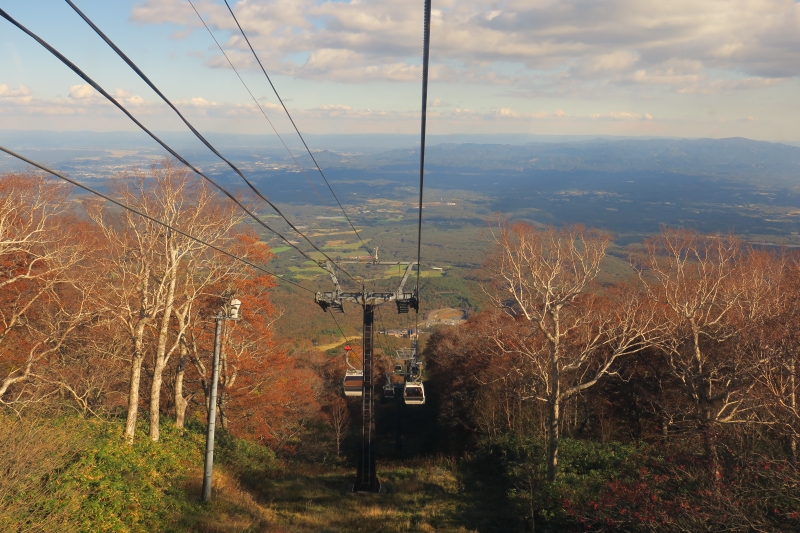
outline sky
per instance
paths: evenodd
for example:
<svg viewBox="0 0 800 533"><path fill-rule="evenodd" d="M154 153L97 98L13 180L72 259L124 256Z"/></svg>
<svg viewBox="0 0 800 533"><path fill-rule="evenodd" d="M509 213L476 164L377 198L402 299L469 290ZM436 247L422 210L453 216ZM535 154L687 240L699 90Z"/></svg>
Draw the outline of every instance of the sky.
<svg viewBox="0 0 800 533"><path fill-rule="evenodd" d="M800 2L790 0L433 0L428 132L439 133L725 137L738 136L771 141L800 141ZM228 0L301 131L309 133L415 133L419 131L423 0ZM273 131L217 47L188 0L73 0L202 131L263 134ZM125 117L27 35L0 18L0 130L127 131L135 128ZM181 131L185 127L145 84L115 55L63 0L0 0L1 8L75 62L154 131ZM222 0L191 0L277 130L285 133L290 126Z"/></svg>

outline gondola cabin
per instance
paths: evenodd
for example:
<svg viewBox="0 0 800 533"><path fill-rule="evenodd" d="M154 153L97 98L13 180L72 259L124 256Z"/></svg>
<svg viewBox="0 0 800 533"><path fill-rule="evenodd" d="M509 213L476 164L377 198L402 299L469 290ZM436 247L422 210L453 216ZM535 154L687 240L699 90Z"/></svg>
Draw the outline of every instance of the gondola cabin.
<svg viewBox="0 0 800 533"><path fill-rule="evenodd" d="M404 369L403 365L399 364L395 364L394 369L394 373L400 375L404 374Z"/></svg>
<svg viewBox="0 0 800 533"><path fill-rule="evenodd" d="M404 389L403 395L405 404L410 405L423 405L425 402L425 395L423 383L406 383Z"/></svg>
<svg viewBox="0 0 800 533"><path fill-rule="evenodd" d="M395 398L395 389L393 384L391 383L387 383L383 388L383 396L385 400L391 400Z"/></svg>
<svg viewBox="0 0 800 533"><path fill-rule="evenodd" d="M344 378L343 385L345 396L352 397L358 397L362 396L363 382L363 373L360 371L347 371L347 372Z"/></svg>

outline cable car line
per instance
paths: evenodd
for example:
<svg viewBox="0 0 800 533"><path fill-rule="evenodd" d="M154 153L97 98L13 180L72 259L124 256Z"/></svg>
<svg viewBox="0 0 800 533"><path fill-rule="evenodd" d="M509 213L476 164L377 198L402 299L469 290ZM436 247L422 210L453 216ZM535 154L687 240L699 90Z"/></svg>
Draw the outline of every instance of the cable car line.
<svg viewBox="0 0 800 533"><path fill-rule="evenodd" d="M428 80L429 54L430 50L430 29L431 7L431 0L425 0L424 9L423 65L422 80L421 136L420 141L420 186L419 197L418 230L417 255L417 268L416 291L419 299L419 291L421 267L421 242L424 178L424 173L426 138L427 104ZM416 320L416 329L418 333L419 315L417 311Z"/></svg>
<svg viewBox="0 0 800 533"><path fill-rule="evenodd" d="M260 60L242 27L227 0L224 1L236 24L265 76L299 137L320 174L325 182L340 208L343 214L364 248L370 255L373 252L368 248L353 224L323 172L313 155L304 138L300 132L283 101Z"/></svg>
<svg viewBox="0 0 800 533"><path fill-rule="evenodd" d="M219 184L195 167L147 128L113 97L78 67L49 44L14 19L0 7L0 15L23 31L35 40L75 73L90 85L120 110L132 121L170 154L197 174L205 179L224 194L246 213L263 227L276 235L309 260L314 261L311 257L306 254L277 231L270 227Z"/></svg>
<svg viewBox="0 0 800 533"><path fill-rule="evenodd" d="M296 283L286 279L247 260L224 250L218 247L146 214L138 210L112 198L88 186L82 184L60 173L2 146L0 146L0 151L51 174L73 185L116 205L151 221L194 241L231 258L239 261L250 267L270 275L283 282L297 287L308 292L314 292L314 291Z"/></svg>
<svg viewBox="0 0 800 533"><path fill-rule="evenodd" d="M334 313L325 313L328 314L334 321L334 322L342 335L344 339L346 344L349 346L350 342L341 326L339 324L335 317Z"/></svg>
<svg viewBox="0 0 800 533"><path fill-rule="evenodd" d="M205 179L215 187L264 228L276 235L308 260L318 264L316 261L279 232L268 225L224 188L190 163L152 132L130 113L127 109L77 66L37 35L18 22L0 7L0 15L35 40L75 73L90 85L127 116L133 122L169 153L194 172Z"/></svg>
<svg viewBox="0 0 800 533"><path fill-rule="evenodd" d="M289 148L282 137L273 124L258 101L255 97L222 47L196 8L191 0L187 0L205 28L248 93L265 118L280 141L301 172L303 173L312 189L317 195L323 204L327 206L327 204L309 178L304 167L300 164L295 156Z"/></svg>
<svg viewBox="0 0 800 533"><path fill-rule="evenodd" d="M118 55L179 117L184 123L205 146L237 173L255 194L273 208L278 215L299 235L309 243L316 251L320 253L329 261L333 261L330 257L313 243L306 235L299 231L291 221L282 213L280 209L258 190L233 163L222 155L180 112L172 103L138 67L127 55L123 52L81 11L69 0L65 0L73 9ZM355 280L350 274L345 271L348 276Z"/></svg>
<svg viewBox="0 0 800 533"><path fill-rule="evenodd" d="M377 313L377 319L379 330L378 328L379 333L382 329L385 333L388 330L383 319L380 306L376 307ZM379 334L376 338L378 347L382 350L384 356L389 356L388 343L385 345L381 342L381 338Z"/></svg>
<svg viewBox="0 0 800 533"><path fill-rule="evenodd" d="M427 102L428 76L429 53L430 43L430 30L431 0L425 0L424 23L423 60L421 128L420 153L420 179L419 206L417 254L418 269L417 272L417 289L419 286L420 273L422 216L423 200L424 176L424 171L426 140Z"/></svg>

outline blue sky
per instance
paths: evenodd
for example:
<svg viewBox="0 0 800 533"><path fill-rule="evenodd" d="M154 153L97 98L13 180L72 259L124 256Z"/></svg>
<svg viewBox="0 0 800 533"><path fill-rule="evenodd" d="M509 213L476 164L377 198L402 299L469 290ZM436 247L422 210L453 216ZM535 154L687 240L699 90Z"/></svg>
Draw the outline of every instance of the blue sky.
<svg viewBox="0 0 800 533"><path fill-rule="evenodd" d="M659 135L694 137L743 136L756 139L800 141L800 4L793 0L529 0L434 0L429 128L432 133L497 133ZM231 3L302 130L314 133L416 133L419 115L422 2L402 0L321 1L317 0L241 0ZM155 82L201 129L221 132L268 133L270 129L185 0L74 0ZM103 131L132 129L125 119L36 43L2 19L0 23L0 129L88 130ZM0 0L3 9L64 53L122 101L155 130L182 130L182 125L62 0ZM192 0L280 130L288 129L275 100L221 0Z"/></svg>

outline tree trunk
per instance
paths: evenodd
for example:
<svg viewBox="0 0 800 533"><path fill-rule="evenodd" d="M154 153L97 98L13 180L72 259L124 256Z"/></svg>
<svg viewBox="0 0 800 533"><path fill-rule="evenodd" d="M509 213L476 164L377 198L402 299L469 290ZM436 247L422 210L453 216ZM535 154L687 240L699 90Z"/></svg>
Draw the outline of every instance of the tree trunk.
<svg viewBox="0 0 800 533"><path fill-rule="evenodd" d="M149 415L150 421L149 436L152 441L158 441L160 437L160 392L163 381L163 371L165 367L165 361L157 359L153 369L153 376L151 384L150 411Z"/></svg>
<svg viewBox="0 0 800 533"><path fill-rule="evenodd" d="M556 480L557 475L560 420L561 399L560 396L560 373L558 367L558 345L554 343L551 349L551 391L548 404L549 408L548 419L548 480L552 482Z"/></svg>
<svg viewBox="0 0 800 533"><path fill-rule="evenodd" d="M185 372L185 367L188 356L188 351L182 341L181 343L181 357L178 364L175 380L174 393L174 397L176 413L176 427L182 429L185 424L185 414L189 404L189 399L183 397L183 387Z"/></svg>
<svg viewBox="0 0 800 533"><path fill-rule="evenodd" d="M178 268L173 259L172 268L165 274L170 277L166 298L159 331L150 398L150 422L149 435L152 441L158 441L160 437L160 394L163 381L163 372L166 367L167 361L166 349L170 323L173 308L177 274L171 269Z"/></svg>
<svg viewBox="0 0 800 533"><path fill-rule="evenodd" d="M129 388L128 410L124 434L124 438L129 444L133 444L137 420L138 412L140 380L144 354L143 351L143 339L145 322L140 322L136 327L134 334L134 351L131 362L131 368Z"/></svg>
<svg viewBox="0 0 800 533"><path fill-rule="evenodd" d="M796 385L795 381L796 367L796 359L792 355L790 365L790 374L789 378L790 388L790 394L789 398L791 410L791 414L795 419L796 423L797 408L796 401ZM797 463L797 438L794 429L796 426L793 422L792 426L793 430L789 437L790 441L789 444L792 463Z"/></svg>
<svg viewBox="0 0 800 533"><path fill-rule="evenodd" d="M722 474L716 447L716 441L711 424L707 423L703 429L704 445L709 468L712 478L712 483L716 483L722 476Z"/></svg>
<svg viewBox="0 0 800 533"><path fill-rule="evenodd" d="M552 482L556 480L557 475L558 459L559 431L561 401L557 395L549 401L548 438L548 480Z"/></svg>
<svg viewBox="0 0 800 533"><path fill-rule="evenodd" d="M701 429L703 436L704 449L709 470L711 477L712 483L716 483L722 476L717 451L712 417L711 406L707 405L707 401L703 401L701 405L701 412L702 422Z"/></svg>
<svg viewBox="0 0 800 533"><path fill-rule="evenodd" d="M548 427L548 479L551 483L556 480L558 463L558 450L561 409L562 401L560 387L560 371L559 366L561 333L560 328L560 308L557 306L549 312L553 321L553 329L549 336L550 348L550 375L551 389L548 401L549 406Z"/></svg>

